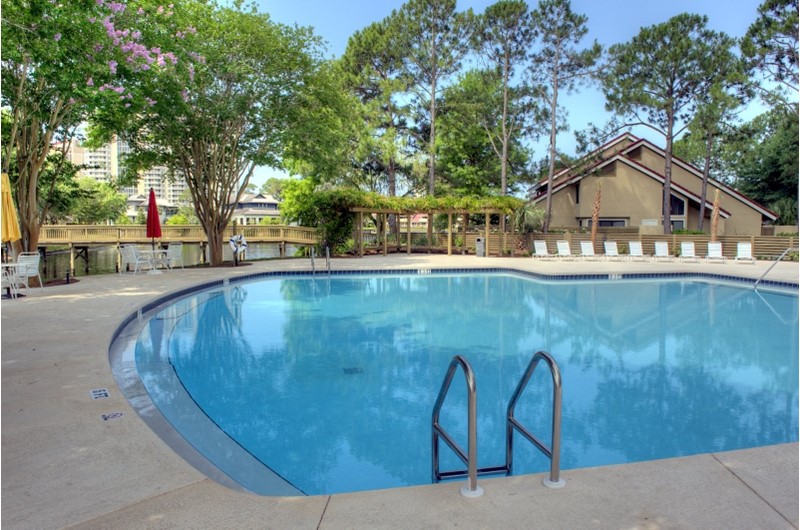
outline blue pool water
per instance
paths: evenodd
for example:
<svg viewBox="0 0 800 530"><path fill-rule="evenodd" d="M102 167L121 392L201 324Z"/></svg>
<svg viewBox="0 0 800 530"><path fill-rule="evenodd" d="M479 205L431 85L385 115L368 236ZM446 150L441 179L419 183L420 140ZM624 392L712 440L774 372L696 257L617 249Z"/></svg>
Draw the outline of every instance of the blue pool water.
<svg viewBox="0 0 800 530"><path fill-rule="evenodd" d="M504 414L509 399L532 354L541 348L555 356L563 375L562 469L630 462L798 441L798 296L692 279L597 281L541 281L511 274L440 274L271 278L204 291L180 300L156 314L143 330L136 344L136 367L153 402L190 443L228 474L260 474L261 465L242 464L231 446L250 454L301 493L321 494L431 483L431 410L452 356L461 354L471 362L478 383L478 466L502 465L504 458ZM537 370L517 408L518 419L549 444L552 386L545 366ZM462 374L457 374L439 421L466 448L466 394ZM519 436L515 444L515 473L543 472L550 462ZM463 467L442 444L442 469ZM231 477L258 493L276 493L249 485L248 478Z"/></svg>

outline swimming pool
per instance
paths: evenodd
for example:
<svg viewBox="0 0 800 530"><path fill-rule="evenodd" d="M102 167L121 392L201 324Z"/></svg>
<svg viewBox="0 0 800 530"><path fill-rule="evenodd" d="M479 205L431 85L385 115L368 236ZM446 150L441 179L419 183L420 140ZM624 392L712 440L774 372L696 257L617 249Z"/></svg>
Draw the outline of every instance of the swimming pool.
<svg viewBox="0 0 800 530"><path fill-rule="evenodd" d="M560 362L564 383L562 469L628 462L797 441L797 294L763 292L697 278L544 281L510 273L466 274L438 271L434 274L393 274L320 277L278 276L216 287L177 299L147 320L134 346L136 370L153 402L190 444L247 489L263 494L316 494L430 483L430 412L452 355L463 355L472 363L478 384L479 466L496 465L503 460L504 409L533 351L545 348ZM532 431L548 441L551 388L546 371L537 371L516 413ZM442 413L442 424L463 441L466 421L463 382L457 377ZM515 473L546 471L549 462L528 445L516 443ZM443 469L460 467L446 449L442 451Z"/></svg>

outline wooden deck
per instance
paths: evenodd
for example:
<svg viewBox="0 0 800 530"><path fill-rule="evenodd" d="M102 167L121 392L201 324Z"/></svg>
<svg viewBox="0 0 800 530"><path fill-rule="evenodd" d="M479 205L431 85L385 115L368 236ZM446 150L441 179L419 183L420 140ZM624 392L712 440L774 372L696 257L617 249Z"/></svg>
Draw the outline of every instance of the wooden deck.
<svg viewBox="0 0 800 530"><path fill-rule="evenodd" d="M42 228L39 241L39 246L60 245L81 247L95 245L143 244L152 241L146 235L146 227L142 225L47 225ZM316 234L313 228L279 225L255 225L253 226L238 226L234 232L233 226L227 228L224 236L226 240L236 234L242 234L249 243L286 243L296 245L314 245L317 241ZM203 244L208 240L201 227L196 225L177 225L175 226L162 226L162 237L156 240L162 243L178 242Z"/></svg>

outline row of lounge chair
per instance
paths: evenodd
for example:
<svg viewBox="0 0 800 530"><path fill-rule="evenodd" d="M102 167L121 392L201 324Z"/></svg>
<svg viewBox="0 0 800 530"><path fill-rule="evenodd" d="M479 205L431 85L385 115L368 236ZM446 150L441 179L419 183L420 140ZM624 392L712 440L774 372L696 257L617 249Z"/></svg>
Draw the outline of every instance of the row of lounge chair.
<svg viewBox="0 0 800 530"><path fill-rule="evenodd" d="M668 241L655 241L655 253L651 256L643 253L641 241L628 241L629 254L620 254L616 241L604 241L604 248L605 254L595 254L594 246L591 241L580 241L581 253L577 255L572 253L569 241L565 240L556 241L556 254L551 254L548 250L546 241L537 239L534 243L534 252L533 257L544 259L571 259L580 258L586 260L593 260L604 259L608 260L659 261L672 261L676 258L669 251ZM707 262L715 262L724 263L728 260L723 254L721 242L708 242L708 254L702 259ZM679 259L684 262L700 262L701 257L696 254L694 242L685 240L681 245ZM735 263L755 263L752 253L752 245L748 242L738 242L737 247L737 253L735 257Z"/></svg>

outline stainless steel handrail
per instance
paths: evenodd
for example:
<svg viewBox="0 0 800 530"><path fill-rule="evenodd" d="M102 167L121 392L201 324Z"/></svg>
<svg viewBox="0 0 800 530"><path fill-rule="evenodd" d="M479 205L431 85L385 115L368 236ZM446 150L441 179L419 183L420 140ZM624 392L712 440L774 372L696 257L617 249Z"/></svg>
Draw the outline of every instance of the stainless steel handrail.
<svg viewBox="0 0 800 530"><path fill-rule="evenodd" d="M799 249L796 247L790 247L783 251L783 252L772 264L762 275L754 284L754 289L758 288L758 285L766 276L777 264L779 262L785 257L785 255L792 251L796 251Z"/></svg>
<svg viewBox="0 0 800 530"><path fill-rule="evenodd" d="M468 466L468 486L460 488L463 496L470 497L478 497L483 494L483 490L477 483L477 395L475 378L471 367L467 360L458 354L453 359L450 364L433 409L432 418L432 469L434 483L440 481L443 475L439 472L439 440L440 436L456 454ZM458 444L439 424L439 418L442 405L449 389L456 370L460 365L463 370L466 379L468 398L468 446L466 454Z"/></svg>
<svg viewBox="0 0 800 530"><path fill-rule="evenodd" d="M315 247L311 245L310 250L310 254L312 271L312 275L315 275L316 271L315 270Z"/></svg>
<svg viewBox="0 0 800 530"><path fill-rule="evenodd" d="M537 351L533 356L510 401L507 410L506 449L506 467L508 475L512 473L513 459L513 435L515 429L533 444L551 460L549 479L544 479L544 485L550 488L560 488L565 486L565 481L559 477L560 465L561 410L562 390L562 382L560 370L555 360L549 353L542 351ZM538 364L543 359L549 365L553 383L552 449L548 447L521 425L514 416L515 407L521 395L525 389Z"/></svg>
<svg viewBox="0 0 800 530"><path fill-rule="evenodd" d="M326 255L326 266L328 274L332 273L331 272L330 250L330 249L331 248L327 246L325 247Z"/></svg>

